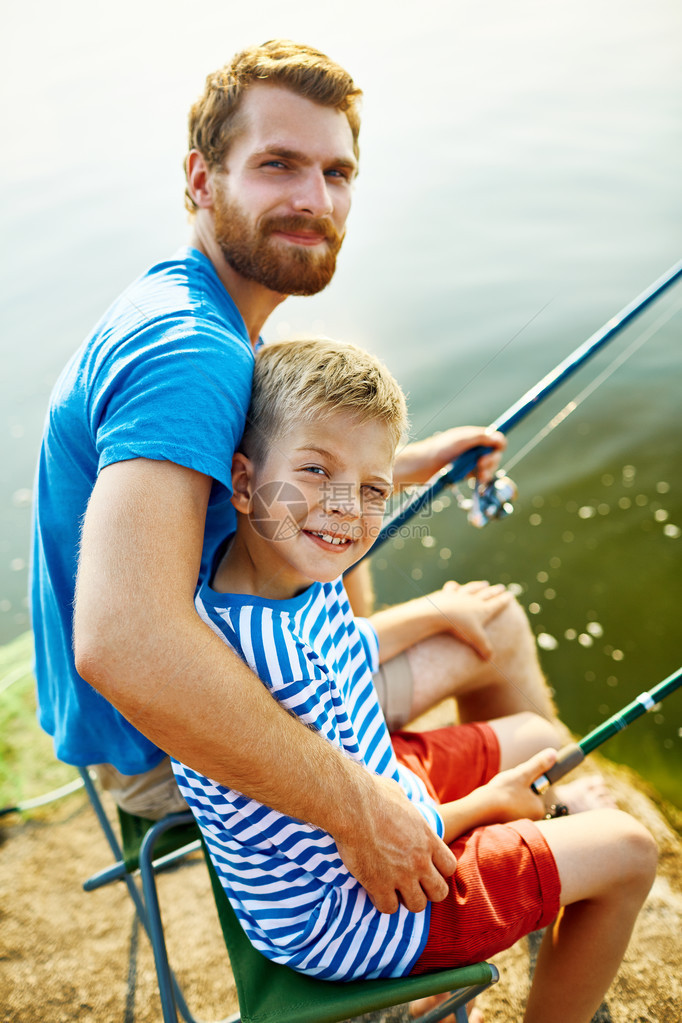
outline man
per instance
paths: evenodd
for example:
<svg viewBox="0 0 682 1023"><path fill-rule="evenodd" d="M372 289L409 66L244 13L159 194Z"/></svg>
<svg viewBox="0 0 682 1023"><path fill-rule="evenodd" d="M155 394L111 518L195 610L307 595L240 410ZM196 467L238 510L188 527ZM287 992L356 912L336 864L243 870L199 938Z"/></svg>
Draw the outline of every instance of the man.
<svg viewBox="0 0 682 1023"><path fill-rule="evenodd" d="M121 804L147 814L150 797L158 815L176 807L178 795L165 753L277 810L317 825L333 835L343 860L382 912L395 912L399 899L414 913L444 896L455 859L394 784L368 774L282 711L251 672L196 615L193 600L197 580L229 522L231 456L240 438L248 405L253 355L265 319L290 294L314 294L330 282L344 234L358 158L359 92L346 72L316 50L276 40L242 53L212 77L190 116L190 152L186 161L187 201L194 215L191 247L153 268L119 298L65 369L53 393L38 470L33 551L32 604L41 723L54 737L58 757L76 764L101 764L101 776ZM463 588L461 617L409 652L415 688L405 701L410 716L441 696L456 691L464 721L533 709L552 714L525 616L510 598L491 601ZM406 448L397 467L397 478L418 483L473 444L502 449L504 438L464 427ZM490 473L496 454L481 460L480 471Z"/></svg>

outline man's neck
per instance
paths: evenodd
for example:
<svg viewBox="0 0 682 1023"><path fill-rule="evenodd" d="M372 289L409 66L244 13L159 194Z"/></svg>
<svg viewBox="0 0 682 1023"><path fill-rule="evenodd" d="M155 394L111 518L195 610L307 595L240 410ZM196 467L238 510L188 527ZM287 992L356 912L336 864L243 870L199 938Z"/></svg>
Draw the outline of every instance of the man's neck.
<svg viewBox="0 0 682 1023"><path fill-rule="evenodd" d="M289 296L276 293L251 280L246 279L228 264L210 228L204 220L196 216L189 243L210 260L221 282L235 303L245 323L252 345L256 345L266 320L277 306Z"/></svg>

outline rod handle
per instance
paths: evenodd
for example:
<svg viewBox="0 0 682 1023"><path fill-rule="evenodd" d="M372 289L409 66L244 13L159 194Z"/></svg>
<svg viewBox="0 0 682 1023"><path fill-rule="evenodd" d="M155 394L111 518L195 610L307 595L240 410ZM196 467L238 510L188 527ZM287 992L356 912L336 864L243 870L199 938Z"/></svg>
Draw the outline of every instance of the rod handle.
<svg viewBox="0 0 682 1023"><path fill-rule="evenodd" d="M559 750L555 764L531 784L532 790L538 794L543 793L552 784L579 765L585 759L585 753L579 744L575 743L566 746Z"/></svg>

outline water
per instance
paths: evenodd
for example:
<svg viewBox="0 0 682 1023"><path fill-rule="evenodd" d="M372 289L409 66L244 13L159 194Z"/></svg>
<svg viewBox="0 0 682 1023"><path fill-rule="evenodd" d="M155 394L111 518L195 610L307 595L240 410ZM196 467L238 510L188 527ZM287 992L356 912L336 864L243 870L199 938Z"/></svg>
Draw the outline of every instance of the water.
<svg viewBox="0 0 682 1023"><path fill-rule="evenodd" d="M117 3L103 20L99 7L69 0L57 9L33 0L7 11L3 129L8 154L2 166L3 254L0 510L0 642L28 628L25 598L32 475L48 391L66 359L117 292L151 261L172 251L186 236L181 167L187 107L201 89L204 75L242 45L280 34L312 42L348 66L365 91L361 171L340 268L331 289L316 298L291 300L273 314L266 335L323 332L365 344L383 357L408 389L415 436L462 422L489 422L680 257L682 146L680 138L682 8L668 0L638 2L432 2L421 5L351 0L341 10L299 0L244 6L209 1L197 9L178 2ZM379 599L408 598L453 577L500 579L516 586L542 644L542 659L567 723L581 733L678 667L682 505L679 434L682 379L682 288L677 287L510 436L511 457L645 329L654 335L561 425L514 466L520 497L514 517L477 533L452 504L429 520L426 542L416 538L375 556ZM634 765L682 806L682 698L680 694L608 744L609 755Z"/></svg>

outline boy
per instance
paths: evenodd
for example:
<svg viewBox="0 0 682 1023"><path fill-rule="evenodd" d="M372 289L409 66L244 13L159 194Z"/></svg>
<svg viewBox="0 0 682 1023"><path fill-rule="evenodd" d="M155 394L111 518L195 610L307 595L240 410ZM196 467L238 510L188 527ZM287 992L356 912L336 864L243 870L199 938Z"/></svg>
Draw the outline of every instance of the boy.
<svg viewBox="0 0 682 1023"><path fill-rule="evenodd" d="M268 345L258 354L247 429L233 461L233 501L238 519L237 531L223 543L209 580L200 587L195 604L202 619L249 663L283 707L371 771L395 782L452 849L458 861L448 898L415 914L400 905L395 915L381 914L343 864L338 846L327 833L276 812L177 763L173 764L181 791L196 816L225 889L250 940L265 956L299 970L330 979L402 975L476 961L510 946L522 936L559 918L542 945L525 1020L590 1021L623 956L634 922L654 877L656 854L652 838L635 820L617 810L600 810L545 822L543 802L529 787L555 760L553 731L547 720L528 714L420 734L400 733L390 740L370 677L378 662L441 626L458 599L458 588L444 588L439 603L406 623L400 609L387 609L368 620L354 619L339 577L373 545L392 486L392 462L407 420L404 396L384 366L354 346L319 340ZM493 587L490 600L502 599Z"/></svg>

